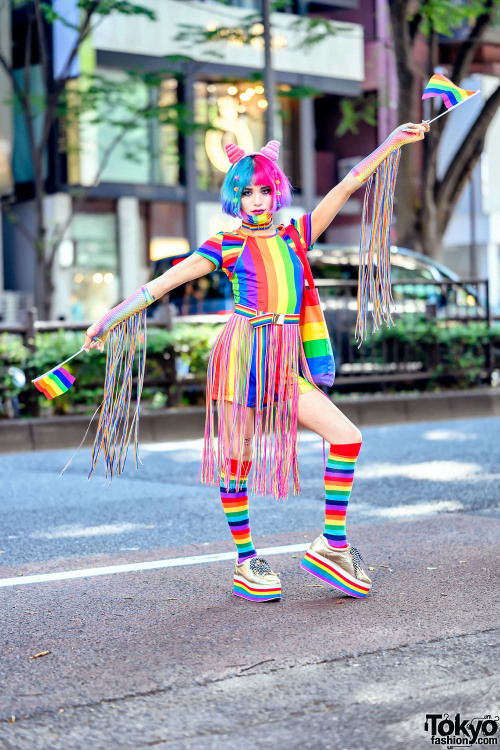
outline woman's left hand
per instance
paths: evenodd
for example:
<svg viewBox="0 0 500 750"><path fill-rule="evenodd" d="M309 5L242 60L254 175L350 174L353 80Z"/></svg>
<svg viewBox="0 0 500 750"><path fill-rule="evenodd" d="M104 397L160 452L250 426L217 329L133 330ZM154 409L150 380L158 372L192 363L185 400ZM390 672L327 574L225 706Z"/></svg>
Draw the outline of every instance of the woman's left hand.
<svg viewBox="0 0 500 750"><path fill-rule="evenodd" d="M424 134L430 131L430 125L426 122L422 121L421 123L415 123L409 122L401 125L393 131L393 133L402 132L407 133L412 136L408 138L407 143L416 142L424 139Z"/></svg>

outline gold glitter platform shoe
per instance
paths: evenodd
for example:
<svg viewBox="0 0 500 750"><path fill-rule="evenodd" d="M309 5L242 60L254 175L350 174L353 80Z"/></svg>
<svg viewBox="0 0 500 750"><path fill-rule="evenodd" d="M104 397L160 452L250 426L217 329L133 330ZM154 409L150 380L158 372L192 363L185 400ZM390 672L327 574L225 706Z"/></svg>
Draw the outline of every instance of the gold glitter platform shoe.
<svg viewBox="0 0 500 750"><path fill-rule="evenodd" d="M301 563L303 569L353 597L362 598L366 597L372 585L371 579L366 575L361 566L363 559L357 548L350 545L345 549L335 548L329 545L324 535L320 535L317 539L313 541Z"/></svg>
<svg viewBox="0 0 500 750"><path fill-rule="evenodd" d="M235 595L252 601L261 602L273 600L281 598L281 583L279 578L272 570L269 564L264 558L258 557L254 557L240 563L236 562L235 567L233 592Z"/></svg>

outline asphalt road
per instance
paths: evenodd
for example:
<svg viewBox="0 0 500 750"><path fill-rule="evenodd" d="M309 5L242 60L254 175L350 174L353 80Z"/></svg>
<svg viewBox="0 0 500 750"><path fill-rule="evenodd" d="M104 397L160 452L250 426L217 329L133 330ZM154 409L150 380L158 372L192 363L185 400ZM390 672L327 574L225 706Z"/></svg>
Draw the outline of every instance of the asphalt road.
<svg viewBox="0 0 500 750"><path fill-rule="evenodd" d="M234 551L216 489L196 483L202 441L144 445L141 451L143 466L136 472L130 459L127 474L106 487L99 475L88 481L89 451L81 451L61 478L59 472L72 452L60 451L0 456L0 604L3 613L0 634L0 747L18 750L101 748L232 748L241 744L275 748L330 747L336 750L368 750L433 747L424 726L426 713L479 716L500 714L499 666L500 612L498 605L500 516L498 418L366 428L348 515L348 538L361 550L375 585L365 601L343 596L300 570L301 551L284 551L268 558L283 580L283 601L258 606L231 596L231 560L177 567L189 557ZM279 503L269 498L252 498L251 512L253 539L260 548L309 543L323 526L322 442L304 433L299 453L302 494ZM107 566L107 575L59 580L63 572ZM31 582L30 575L57 573L51 582ZM140 568L151 561L171 561L173 567ZM138 568L119 573L119 563Z"/></svg>

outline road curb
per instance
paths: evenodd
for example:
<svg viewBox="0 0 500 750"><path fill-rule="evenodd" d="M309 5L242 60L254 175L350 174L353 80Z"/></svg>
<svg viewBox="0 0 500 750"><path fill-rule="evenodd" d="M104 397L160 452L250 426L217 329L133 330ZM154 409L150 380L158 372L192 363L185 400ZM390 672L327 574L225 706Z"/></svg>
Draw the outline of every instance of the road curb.
<svg viewBox="0 0 500 750"><path fill-rule="evenodd" d="M449 391L437 393L395 394L388 396L379 394L345 397L336 402L341 411L354 423L360 427L429 421L500 416L500 389L484 387L467 391ZM74 416L0 421L0 454L77 447L85 434L89 421L89 416ZM200 438L204 435L205 407L169 408L152 412L141 411L140 424L140 437L142 442L160 442L175 440ZM84 445L91 445L95 436L97 417L90 428Z"/></svg>

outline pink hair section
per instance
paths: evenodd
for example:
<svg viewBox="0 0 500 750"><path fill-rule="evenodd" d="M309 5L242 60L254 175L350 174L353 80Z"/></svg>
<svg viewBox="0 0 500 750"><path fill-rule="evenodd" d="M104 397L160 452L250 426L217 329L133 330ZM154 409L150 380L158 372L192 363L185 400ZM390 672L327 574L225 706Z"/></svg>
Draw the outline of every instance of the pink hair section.
<svg viewBox="0 0 500 750"><path fill-rule="evenodd" d="M268 158L262 155L258 154L253 156L254 164L254 173L252 183L254 185L269 185L272 189L273 203L272 210L274 213L277 209L278 198L282 207L290 205L291 201L291 190L289 180L279 167ZM280 193L279 197L276 192Z"/></svg>

